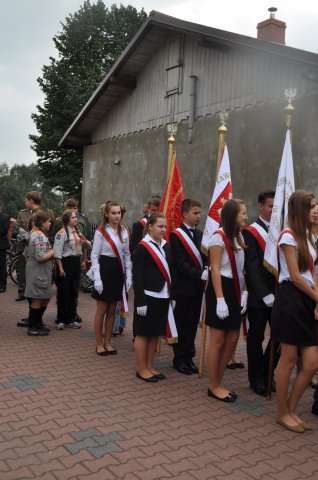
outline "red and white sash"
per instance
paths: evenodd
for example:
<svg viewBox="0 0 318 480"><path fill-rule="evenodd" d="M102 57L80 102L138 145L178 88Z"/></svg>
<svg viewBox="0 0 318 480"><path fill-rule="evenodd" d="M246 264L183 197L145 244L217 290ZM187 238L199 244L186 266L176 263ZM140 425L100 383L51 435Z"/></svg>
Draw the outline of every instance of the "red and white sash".
<svg viewBox="0 0 318 480"><path fill-rule="evenodd" d="M178 236L179 239L189 255L195 266L197 268L203 269L204 268L201 255L198 249L194 243L189 237L183 229L179 228L178 228L171 232L172 233Z"/></svg>
<svg viewBox="0 0 318 480"><path fill-rule="evenodd" d="M140 224L144 227L142 228L145 228L147 224L147 220L144 218L139 220Z"/></svg>
<svg viewBox="0 0 318 480"><path fill-rule="evenodd" d="M286 233L290 234L294 239L297 244L298 244L298 241L296 236L293 231L287 228L288 229L284 229L280 234L278 238L277 245L277 252L278 266L279 264L279 243L283 235ZM314 270L314 260L309 249L309 262L310 260L309 269L310 271L313 276L315 275Z"/></svg>
<svg viewBox="0 0 318 480"><path fill-rule="evenodd" d="M116 256L119 265L123 280L122 299L122 307L121 305L122 312L128 312L128 306L125 279L124 260L122 252L122 248L120 243L118 237L110 231L106 232L102 227L98 227L97 229L103 236L112 248Z"/></svg>
<svg viewBox="0 0 318 480"><path fill-rule="evenodd" d="M264 253L265 250L267 237L267 233L265 229L256 222L253 223L253 224L245 228L245 230L248 230L254 237L258 243L258 244Z"/></svg>
<svg viewBox="0 0 318 480"><path fill-rule="evenodd" d="M154 245L150 241L149 243L143 240L138 244L144 246L155 262L163 276L168 285L169 292L171 292L171 276L169 266L165 258ZM177 332L171 301L169 302L168 319L166 329L166 338L168 343L175 343L178 335Z"/></svg>

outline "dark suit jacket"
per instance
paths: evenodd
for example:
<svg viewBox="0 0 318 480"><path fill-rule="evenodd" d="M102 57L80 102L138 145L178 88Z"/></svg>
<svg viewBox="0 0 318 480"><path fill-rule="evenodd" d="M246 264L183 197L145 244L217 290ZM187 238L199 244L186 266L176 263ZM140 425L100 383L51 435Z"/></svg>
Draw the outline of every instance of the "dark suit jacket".
<svg viewBox="0 0 318 480"><path fill-rule="evenodd" d="M144 228L140 221L138 221L132 224L132 230L130 242L130 250L131 254L132 254L138 244L142 239L144 236Z"/></svg>
<svg viewBox="0 0 318 480"><path fill-rule="evenodd" d="M248 306L255 308L266 308L266 306L262 299L268 295L275 292L275 278L263 265L264 254L257 241L253 235L247 230L243 230L242 235L243 233L244 241L248 248L245 249L245 267L247 288L249 293L248 300ZM255 222L267 231L268 230L265 224L259 219Z"/></svg>
<svg viewBox="0 0 318 480"><path fill-rule="evenodd" d="M170 238L170 243L172 251L172 264L174 272L174 288L175 294L179 294L183 295L192 296L202 293L204 285L201 276L204 269L196 268L192 260L187 251L176 234L171 231ZM202 231L196 229L196 238L194 242L191 234L186 226L183 223L180 228L184 231L195 244L200 252L202 237ZM206 265L207 259L205 255L201 252L201 257L204 265Z"/></svg>
<svg viewBox="0 0 318 480"><path fill-rule="evenodd" d="M6 250L10 247L9 242L7 237L10 224L10 219L9 215L0 212L0 250Z"/></svg>
<svg viewBox="0 0 318 480"><path fill-rule="evenodd" d="M163 288L165 283L165 279L151 255L143 245L137 245L133 253L132 257L133 269L132 267L133 277L133 284L135 299L135 307L143 306L147 305L146 298L144 291L145 290L156 292L160 292ZM166 255L166 259L170 269L172 284L172 290L173 288L173 280L171 264L171 250L169 244L166 243L163 248ZM173 296L172 291L171 294Z"/></svg>

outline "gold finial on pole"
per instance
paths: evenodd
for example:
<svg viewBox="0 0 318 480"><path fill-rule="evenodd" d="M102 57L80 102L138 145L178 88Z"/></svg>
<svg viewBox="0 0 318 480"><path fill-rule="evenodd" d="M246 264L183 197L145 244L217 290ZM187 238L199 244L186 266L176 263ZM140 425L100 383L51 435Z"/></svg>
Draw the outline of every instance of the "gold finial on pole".
<svg viewBox="0 0 318 480"><path fill-rule="evenodd" d="M219 113L219 116L221 125L218 130L219 132L219 144L217 160L216 177L217 178L224 151L225 143L225 136L227 132L227 128L226 126L228 121L229 113L224 110Z"/></svg>
<svg viewBox="0 0 318 480"><path fill-rule="evenodd" d="M169 134L168 143L168 163L167 174L167 178L169 178L170 171L172 166L172 158L174 150L175 139L175 135L177 132L178 128L176 123L172 123L167 125L167 130Z"/></svg>
<svg viewBox="0 0 318 480"><path fill-rule="evenodd" d="M295 110L293 104L292 106L292 102L295 97L297 92L297 88L293 88L289 87L291 88L285 89L285 98L288 100L288 104L284 109L286 116L286 127L287 129L291 129L291 125L292 115L294 111Z"/></svg>

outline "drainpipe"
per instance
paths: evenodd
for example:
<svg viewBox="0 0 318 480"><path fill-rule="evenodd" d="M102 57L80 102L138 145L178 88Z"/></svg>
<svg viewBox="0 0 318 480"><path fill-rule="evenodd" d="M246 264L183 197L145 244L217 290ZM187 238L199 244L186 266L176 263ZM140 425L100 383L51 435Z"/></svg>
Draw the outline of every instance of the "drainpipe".
<svg viewBox="0 0 318 480"><path fill-rule="evenodd" d="M196 94L197 76L191 75L189 78L189 88L190 92L189 105L189 116L188 137L188 143L192 145L193 139L193 127L195 119L195 112Z"/></svg>

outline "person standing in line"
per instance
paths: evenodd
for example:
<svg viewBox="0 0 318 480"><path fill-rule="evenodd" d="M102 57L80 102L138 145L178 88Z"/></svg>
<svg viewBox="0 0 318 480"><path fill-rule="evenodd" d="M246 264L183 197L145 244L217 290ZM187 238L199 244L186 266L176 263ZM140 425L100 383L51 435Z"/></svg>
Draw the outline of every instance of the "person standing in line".
<svg viewBox="0 0 318 480"><path fill-rule="evenodd" d="M30 300L29 319L29 324L27 332L28 336L45 336L49 334L49 329L42 324L42 320L43 316L51 297L52 261L54 253L50 246L49 240L44 232L48 233L50 226L50 215L48 212L38 209L32 216L29 223L33 226L24 253L26 260L26 277L25 296Z"/></svg>
<svg viewBox="0 0 318 480"><path fill-rule="evenodd" d="M118 301L122 300L124 310L127 310L127 293L132 283L131 260L129 248L129 234L125 227L121 224L122 210L118 202L107 202L102 226L97 228L94 238L93 247L91 255L92 267L94 278L94 288L92 296L96 301L96 311L94 323L96 339L96 353L101 356L116 355L117 351L111 345L111 338L114 322L116 305ZM105 316L105 339L104 344L102 338L104 318Z"/></svg>
<svg viewBox="0 0 318 480"><path fill-rule="evenodd" d="M246 312L248 294L246 290L244 275L244 255L245 245L241 232L247 223L247 213L246 206L242 200L230 199L225 202L221 212L221 227L213 234L209 248L212 282L208 282L206 294L206 323L210 331L210 339L207 354L208 369L210 385L208 389L208 396L223 402L234 402L237 398L236 393L222 386L222 379L233 349L236 345L240 330L242 318L242 314Z"/></svg>
<svg viewBox="0 0 318 480"><path fill-rule="evenodd" d="M178 342L173 345L174 355L173 364L175 369L183 374L189 375L193 373L198 373L198 369L192 360L195 356L195 341L201 308L204 284L204 281L208 279L208 271L205 267L206 263L206 256L200 252L200 248L202 240L202 231L197 228L201 217L201 203L195 200L189 199L184 199L181 205L181 212L184 220L182 225L170 233L170 242L172 253L172 263L174 274L174 285L176 305L174 313L178 335Z"/></svg>
<svg viewBox="0 0 318 480"><path fill-rule="evenodd" d="M156 212L148 217L145 237L136 247L133 254L133 281L135 297L134 320L136 371L136 377L144 381L153 383L165 379L165 375L154 368L153 363L159 336L166 335L166 328L170 307L170 315L172 309L170 305L171 291L171 275L170 271L171 261L171 248L164 239L167 227L166 216L162 213Z"/></svg>
<svg viewBox="0 0 318 480"><path fill-rule="evenodd" d="M263 396L267 396L267 386L269 369L270 349L271 342L269 341L264 353L262 346L267 322L270 322L272 307L275 299L274 295L275 291L275 277L263 266L264 254L275 194L274 190L262 190L258 196L258 200L259 218L251 225L242 231L245 243L247 247L245 251L245 265L246 281L249 294L247 311L248 317L249 327L247 335L247 345L248 375L250 386L256 394ZM274 369L279 361L279 344L275 344L275 352ZM272 379L272 389L275 390L275 385Z"/></svg>
<svg viewBox="0 0 318 480"><path fill-rule="evenodd" d="M26 299L24 294L26 278L25 277L26 262L23 253L26 245L25 234L21 235L21 228L24 233L28 231L29 223L31 217L33 213L40 209L41 203L41 194L36 191L30 191L25 194L25 204L26 208L19 211L16 222L14 225L14 233L18 235L17 240L17 267L18 291L18 295L15 301L21 301ZM28 319L26 319L25 326L28 326Z"/></svg>
<svg viewBox="0 0 318 480"><path fill-rule="evenodd" d="M147 221L150 215L156 212L159 212L161 202L161 198L156 195L149 196L147 210L144 217L132 225L132 230L130 244L130 248L131 254L142 239L145 233L145 229ZM144 213L145 211L144 207L143 209Z"/></svg>
<svg viewBox="0 0 318 480"><path fill-rule="evenodd" d="M76 321L76 314L77 300L81 277L81 266L82 244L88 242L84 236L78 232L76 225L78 220L76 214L73 210L69 209L63 212L62 217L63 228L59 230L55 237L54 244L54 255L57 266L56 282L57 290L57 329L63 331L64 327L71 328L81 328L81 324Z"/></svg>
<svg viewBox="0 0 318 480"><path fill-rule="evenodd" d="M295 192L290 196L288 204L288 228L283 231L278 239L280 272L279 277L280 288L277 294L273 307L271 321L271 338L281 344L281 356L276 375L277 401L278 413L276 419L276 423L293 432L302 433L306 430L311 430L310 425L301 419L296 412L297 406L304 392L318 367L317 329L318 313L318 290L317 279L314 273L314 264L317 258L317 251L312 233L314 220L317 214L317 206L314 194L300 190ZM289 394L288 389L291 375L297 361L297 354L300 349L302 364L297 373Z"/></svg>
<svg viewBox="0 0 318 480"><path fill-rule="evenodd" d="M10 248L9 240L8 237L8 233L10 225L10 216L2 212L3 205L0 201L0 293L4 293L6 291L7 281L7 275L6 254L6 250Z"/></svg>

